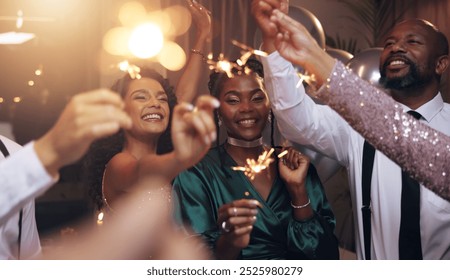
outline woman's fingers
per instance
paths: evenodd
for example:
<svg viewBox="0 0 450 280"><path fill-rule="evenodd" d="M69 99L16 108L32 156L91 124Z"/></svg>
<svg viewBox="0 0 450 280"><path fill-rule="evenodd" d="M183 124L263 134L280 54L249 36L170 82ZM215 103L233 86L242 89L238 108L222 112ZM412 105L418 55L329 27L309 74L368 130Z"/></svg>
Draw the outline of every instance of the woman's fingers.
<svg viewBox="0 0 450 280"><path fill-rule="evenodd" d="M218 225L226 232L234 231L235 229L248 226L253 225L256 220L256 217L259 212L257 208L262 206L257 200L247 199L240 199L224 205L220 207L219 212Z"/></svg>

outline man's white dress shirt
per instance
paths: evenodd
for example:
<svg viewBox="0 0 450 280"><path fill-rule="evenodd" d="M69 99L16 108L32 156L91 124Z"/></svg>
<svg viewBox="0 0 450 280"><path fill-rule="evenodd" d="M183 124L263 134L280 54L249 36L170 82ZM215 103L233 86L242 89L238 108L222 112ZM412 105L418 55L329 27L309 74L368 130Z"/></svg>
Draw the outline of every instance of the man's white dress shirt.
<svg viewBox="0 0 450 280"><path fill-rule="evenodd" d="M20 259L27 259L36 257L41 251L40 242L35 217L34 198L45 192L48 188L54 184L56 179L50 176L40 162L36 154L32 142L22 147L5 137L0 136L1 140L9 151L10 155L6 160L0 152L0 259L18 259L19 211L23 209L21 245Z"/></svg>
<svg viewBox="0 0 450 280"><path fill-rule="evenodd" d="M338 114L328 107L316 104L305 92L304 88L299 83L299 78L292 64L281 57L278 53L274 52L267 57L262 58L265 74L265 83L274 112L281 132L288 140L298 143L332 158L347 167L355 220L356 252L359 259L364 259L364 242L361 210L362 204L361 182L362 170L362 158L364 139L345 122ZM375 155L371 193L372 219L372 230L371 255L372 259L398 259L398 242L400 223L401 181L401 168L377 150ZM420 214L422 249L424 259L450 259L450 203L435 194L421 185ZM450 136L450 105L443 102L441 95L437 94L434 98L416 110L423 116L423 121L433 128Z"/></svg>

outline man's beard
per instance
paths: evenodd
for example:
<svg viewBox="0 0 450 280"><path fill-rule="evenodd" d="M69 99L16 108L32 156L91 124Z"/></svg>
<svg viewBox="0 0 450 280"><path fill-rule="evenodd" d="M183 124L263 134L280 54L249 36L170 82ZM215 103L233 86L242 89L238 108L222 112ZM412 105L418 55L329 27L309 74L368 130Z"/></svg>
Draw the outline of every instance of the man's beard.
<svg viewBox="0 0 450 280"><path fill-rule="evenodd" d="M422 73L420 73L419 68L415 63L409 63L409 71L405 76L401 77L387 78L386 75L386 70L387 64L383 65L382 72L381 70L380 75L379 84L383 87L387 89L400 90L419 87L423 85L430 80L431 77L426 76Z"/></svg>

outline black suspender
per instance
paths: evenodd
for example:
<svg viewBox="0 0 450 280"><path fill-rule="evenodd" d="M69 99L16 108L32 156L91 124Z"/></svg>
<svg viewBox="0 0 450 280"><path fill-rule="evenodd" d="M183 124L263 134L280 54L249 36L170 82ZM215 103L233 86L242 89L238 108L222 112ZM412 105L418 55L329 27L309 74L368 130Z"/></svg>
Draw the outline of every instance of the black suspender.
<svg viewBox="0 0 450 280"><path fill-rule="evenodd" d="M19 215L19 220L18 227L19 225L18 242L18 259L21 259L21 245L22 229L23 212L23 209L21 209Z"/></svg>
<svg viewBox="0 0 450 280"><path fill-rule="evenodd" d="M0 138L0 150L4 156L5 158L9 156L9 153L6 147L2 141L1 140Z"/></svg>
<svg viewBox="0 0 450 280"><path fill-rule="evenodd" d="M370 261L371 257L371 183L373 168L375 152L375 148L366 141L365 140L363 151L362 177L362 211L363 225L364 243L365 259Z"/></svg>
<svg viewBox="0 0 450 280"><path fill-rule="evenodd" d="M23 213L23 210L22 208L19 214L19 221L18 225L19 229L18 240L18 259L20 259L21 247L22 226ZM5 158L9 156L10 155L4 143L3 143L0 138L0 150L4 156Z"/></svg>

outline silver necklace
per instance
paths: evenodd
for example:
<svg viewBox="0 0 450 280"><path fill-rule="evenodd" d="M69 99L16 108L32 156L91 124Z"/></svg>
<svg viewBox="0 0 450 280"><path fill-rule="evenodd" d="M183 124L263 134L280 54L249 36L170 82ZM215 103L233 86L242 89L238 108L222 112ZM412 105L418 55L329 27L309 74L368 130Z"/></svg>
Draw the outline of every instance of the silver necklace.
<svg viewBox="0 0 450 280"><path fill-rule="evenodd" d="M255 140L251 141L242 140L234 138L228 136L227 141L230 145L239 147L248 148L252 148L260 146L263 144L263 140L262 137L259 138Z"/></svg>

